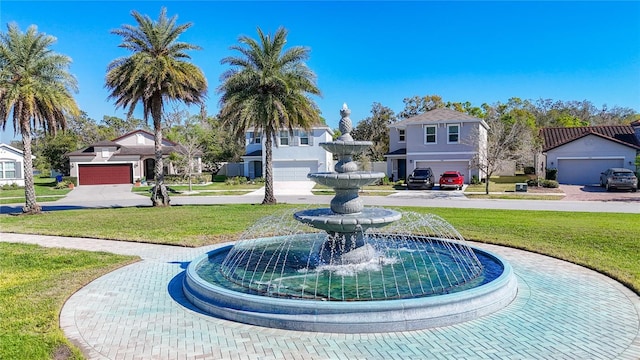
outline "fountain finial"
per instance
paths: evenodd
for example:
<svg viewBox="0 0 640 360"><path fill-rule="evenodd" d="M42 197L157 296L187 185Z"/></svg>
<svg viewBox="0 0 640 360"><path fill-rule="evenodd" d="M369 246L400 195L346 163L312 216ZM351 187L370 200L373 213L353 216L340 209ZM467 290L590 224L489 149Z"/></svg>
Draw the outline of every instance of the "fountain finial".
<svg viewBox="0 0 640 360"><path fill-rule="evenodd" d="M346 103L343 103L342 109L340 111L341 119L339 123L339 129L341 133L339 140L348 141L354 141L350 134L353 128L351 120L349 116L351 112Z"/></svg>

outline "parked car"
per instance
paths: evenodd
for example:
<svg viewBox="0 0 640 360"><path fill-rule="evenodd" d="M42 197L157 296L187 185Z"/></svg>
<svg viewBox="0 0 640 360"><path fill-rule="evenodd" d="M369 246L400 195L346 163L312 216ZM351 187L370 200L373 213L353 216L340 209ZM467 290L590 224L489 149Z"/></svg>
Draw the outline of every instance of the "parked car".
<svg viewBox="0 0 640 360"><path fill-rule="evenodd" d="M432 189L434 185L434 177L431 168L416 168L407 178L406 182L409 190L422 189Z"/></svg>
<svg viewBox="0 0 640 360"><path fill-rule="evenodd" d="M460 172L456 171L445 171L440 177L439 181L440 189L451 188L460 190L463 188L464 180L464 176Z"/></svg>
<svg viewBox="0 0 640 360"><path fill-rule="evenodd" d="M622 168L610 168L600 174L600 186L605 187L609 191L615 189L629 189L635 192L638 190L638 179L632 170Z"/></svg>

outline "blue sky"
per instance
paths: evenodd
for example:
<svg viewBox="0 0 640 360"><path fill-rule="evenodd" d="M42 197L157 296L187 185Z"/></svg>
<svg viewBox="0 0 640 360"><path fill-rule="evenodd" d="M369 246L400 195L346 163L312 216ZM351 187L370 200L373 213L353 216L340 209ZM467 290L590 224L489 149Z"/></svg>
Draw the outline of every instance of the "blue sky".
<svg viewBox="0 0 640 360"><path fill-rule="evenodd" d="M403 98L436 94L446 101L468 101L477 106L486 103L506 102L510 98L590 101L596 106L626 106L640 112L640 2L518 1L514 2L354 1L259 1L27 1L1 0L0 17L3 33L8 22L16 22L23 31L31 24L37 25L39 30L58 38L53 50L73 58L70 70L79 81L78 105L92 118L100 121L104 115L124 117L124 111L115 109L104 86L105 67L115 58L130 54L118 47L122 38L109 33L123 24L136 24L130 13L132 9L156 19L162 6L167 8L169 16L178 15L178 23L192 22L193 26L181 36L180 40L201 46L203 50L191 52L192 62L203 70L209 83L208 112L214 114L219 110L217 89L220 75L228 66L219 64L222 58L238 54L229 50L241 34L257 38L256 27L272 34L280 25L289 30L288 44L305 46L311 49L308 65L317 75L317 83L323 94L322 98L314 98L329 126L336 129L341 105L346 102L351 109L354 123L369 116L372 104L376 101L398 113L404 108ZM13 127L9 123L0 140L5 143L13 138Z"/></svg>

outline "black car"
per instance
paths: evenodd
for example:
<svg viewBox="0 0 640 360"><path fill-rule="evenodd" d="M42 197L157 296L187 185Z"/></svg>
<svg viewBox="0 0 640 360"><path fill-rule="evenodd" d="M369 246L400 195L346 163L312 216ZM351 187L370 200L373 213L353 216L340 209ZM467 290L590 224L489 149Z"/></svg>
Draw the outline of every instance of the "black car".
<svg viewBox="0 0 640 360"><path fill-rule="evenodd" d="M406 182L409 190L424 189L432 189L434 186L434 176L431 168L416 168L407 178Z"/></svg>

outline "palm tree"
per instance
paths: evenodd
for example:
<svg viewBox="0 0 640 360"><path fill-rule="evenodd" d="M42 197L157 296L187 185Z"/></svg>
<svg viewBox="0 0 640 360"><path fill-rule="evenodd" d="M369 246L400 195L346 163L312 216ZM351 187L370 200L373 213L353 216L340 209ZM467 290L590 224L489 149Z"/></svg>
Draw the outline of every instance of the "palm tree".
<svg viewBox="0 0 640 360"><path fill-rule="evenodd" d="M184 60L190 58L184 51L191 50L200 50L199 46L177 41L178 37L193 24L176 25L177 16L167 19L166 8L162 8L158 20L154 21L147 16L134 11L131 13L139 26L123 25L120 29L112 30L113 34L122 36L123 41L119 46L132 52L132 56L117 58L108 65L106 80L106 86L111 92L109 98L115 100L116 107L128 108L128 117L131 117L138 102L142 103L145 122L152 116L155 135L155 177L156 185L151 197L154 206L169 206L169 196L164 182L162 150L162 129L161 122L165 101L181 101L188 105L193 104L202 104L206 95L207 83L203 73L198 67Z"/></svg>
<svg viewBox="0 0 640 360"><path fill-rule="evenodd" d="M321 95L315 83L315 75L304 63L310 53L307 48L297 46L284 50L286 42L287 30L279 28L273 37L266 35L258 27L259 42L246 36L240 36L239 44L229 48L239 52L242 56L225 58L220 62L233 66L221 76L222 83L219 88L221 109L219 118L238 138L243 137L246 131L251 128L258 132L263 132L265 141L265 196L262 204L273 204L277 202L274 196L272 162L272 146L274 141L277 147L277 136L282 129L292 132L294 128L302 128L308 130L313 125L321 122L320 113L316 104L306 94Z"/></svg>
<svg viewBox="0 0 640 360"><path fill-rule="evenodd" d="M66 128L66 115L79 115L79 109L72 95L77 89L76 79L67 71L72 59L68 57L54 52L49 48L56 41L55 37L38 32L35 25L30 26L24 34L16 24L8 24L8 32L0 34L0 124L4 130L11 116L15 135L19 132L22 136L24 159L25 197L26 202L22 212L32 214L42 211L36 200L32 166L32 153L31 146L32 134L37 127L42 127L46 133L56 134L57 130Z"/></svg>

